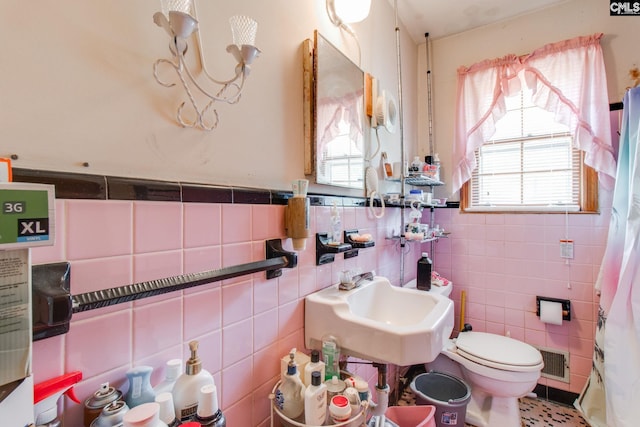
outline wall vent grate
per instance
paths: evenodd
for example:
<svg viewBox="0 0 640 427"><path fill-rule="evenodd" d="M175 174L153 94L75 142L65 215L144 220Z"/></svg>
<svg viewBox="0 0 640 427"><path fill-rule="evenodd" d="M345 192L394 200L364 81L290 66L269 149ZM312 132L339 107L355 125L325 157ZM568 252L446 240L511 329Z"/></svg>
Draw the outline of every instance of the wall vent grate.
<svg viewBox="0 0 640 427"><path fill-rule="evenodd" d="M552 349L543 347L535 346L541 353L543 358L544 366L541 372L541 376L545 378L553 379L568 383L569 383L569 353L565 351L561 351L556 349Z"/></svg>

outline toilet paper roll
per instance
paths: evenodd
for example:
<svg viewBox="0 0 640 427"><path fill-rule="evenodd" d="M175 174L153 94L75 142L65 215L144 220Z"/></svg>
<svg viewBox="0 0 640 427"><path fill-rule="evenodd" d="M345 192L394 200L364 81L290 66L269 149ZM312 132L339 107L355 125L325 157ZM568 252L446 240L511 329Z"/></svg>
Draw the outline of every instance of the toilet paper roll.
<svg viewBox="0 0 640 427"><path fill-rule="evenodd" d="M542 300L540 303L540 319L542 322L557 325L562 325L563 309L561 302L546 301Z"/></svg>

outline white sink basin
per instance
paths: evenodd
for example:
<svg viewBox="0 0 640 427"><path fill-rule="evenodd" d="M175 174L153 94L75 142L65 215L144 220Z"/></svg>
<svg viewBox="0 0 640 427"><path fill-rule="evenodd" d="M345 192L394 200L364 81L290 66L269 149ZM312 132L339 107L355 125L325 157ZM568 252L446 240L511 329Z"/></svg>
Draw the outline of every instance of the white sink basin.
<svg viewBox="0 0 640 427"><path fill-rule="evenodd" d="M312 349L321 349L322 336L331 335L337 338L343 354L379 363L389 363L402 366L431 362L436 358L453 329L454 320L453 302L444 296L416 289L409 289L393 286L386 278L377 276L371 281L365 281L357 288L347 291L339 289L337 284L307 296L305 303L305 347Z"/></svg>

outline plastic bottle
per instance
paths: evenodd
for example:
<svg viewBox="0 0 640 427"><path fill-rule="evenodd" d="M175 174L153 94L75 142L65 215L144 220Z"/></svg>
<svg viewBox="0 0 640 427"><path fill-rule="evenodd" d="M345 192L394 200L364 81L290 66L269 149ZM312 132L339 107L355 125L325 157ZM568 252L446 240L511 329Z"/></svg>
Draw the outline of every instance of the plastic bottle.
<svg viewBox="0 0 640 427"><path fill-rule="evenodd" d="M433 157L433 165L436 167L435 170L434 178L439 181L440 181L440 170L441 164L438 153L435 153Z"/></svg>
<svg viewBox="0 0 640 427"><path fill-rule="evenodd" d="M217 390L215 385L210 384L201 387L199 394L199 400L197 412L195 420L200 423L200 426L207 427L226 427L226 419L218 405Z"/></svg>
<svg viewBox="0 0 640 427"><path fill-rule="evenodd" d="M34 413L35 423L37 427L57 427L61 426L61 422L58 418L57 409L58 411L58 400L64 393L76 403L80 403L74 392L73 386L82 379L82 373L79 371L75 371L37 384L33 387L34 399Z"/></svg>
<svg viewBox="0 0 640 427"><path fill-rule="evenodd" d="M173 397L170 392L162 392L157 394L154 401L160 405L159 414L160 420L168 425L168 427L176 427L180 425L180 421L176 418L174 406Z"/></svg>
<svg viewBox="0 0 640 427"><path fill-rule="evenodd" d="M335 376L339 377L340 375L339 361L340 357L340 350L337 339L331 335L327 335L322 338L322 359L325 365L325 380L330 380Z"/></svg>
<svg viewBox="0 0 640 427"><path fill-rule="evenodd" d="M182 422L191 420L195 416L197 412L199 393L202 386L215 383L211 374L206 370L202 368L202 363L197 354L198 345L198 341L191 341L189 344L191 355L186 363L185 372L177 379L172 392L176 414L176 417Z"/></svg>
<svg viewBox="0 0 640 427"><path fill-rule="evenodd" d="M322 375L320 371L314 371L311 375L311 385L305 390L304 407L305 424L315 426L319 426L323 425L326 419L327 409L327 386L322 381Z"/></svg>
<svg viewBox="0 0 640 427"><path fill-rule="evenodd" d="M292 420L294 420L302 415L304 408L305 387L301 379L294 360L294 353L291 353L287 373L276 391L275 403L285 416Z"/></svg>
<svg viewBox="0 0 640 427"><path fill-rule="evenodd" d="M304 367L303 384L307 387L311 384L312 376L313 371L319 371L321 374L321 382L323 382L325 378L326 371L325 367L325 363L320 360L320 352L317 350L312 350L311 355L311 361Z"/></svg>
<svg viewBox="0 0 640 427"><path fill-rule="evenodd" d="M417 266L417 274L416 285L417 289L422 290L429 291L431 288L431 284L432 262L428 257L428 253L424 252L423 251L422 256L418 261Z"/></svg>
<svg viewBox="0 0 640 427"><path fill-rule="evenodd" d="M156 396L161 393L168 392L172 392L172 390L178 377L180 376L182 368L182 359L169 359L165 364L165 376L164 380L155 386L154 389Z"/></svg>
<svg viewBox="0 0 640 427"><path fill-rule="evenodd" d="M153 370L152 366L140 366L129 369L126 373L129 385L129 388L125 395L125 401L130 409L144 403L154 402L155 397L155 393L150 383L150 377Z"/></svg>
<svg viewBox="0 0 640 427"><path fill-rule="evenodd" d="M415 156L411 164L410 171L411 174L418 174L422 169L422 162L421 162L419 157Z"/></svg>
<svg viewBox="0 0 640 427"><path fill-rule="evenodd" d="M294 360L296 364L298 371L302 378L305 367L309 363L310 359L308 355L298 350L294 347L287 354L281 358L281 380L283 380L287 372L290 359L290 354L294 352Z"/></svg>

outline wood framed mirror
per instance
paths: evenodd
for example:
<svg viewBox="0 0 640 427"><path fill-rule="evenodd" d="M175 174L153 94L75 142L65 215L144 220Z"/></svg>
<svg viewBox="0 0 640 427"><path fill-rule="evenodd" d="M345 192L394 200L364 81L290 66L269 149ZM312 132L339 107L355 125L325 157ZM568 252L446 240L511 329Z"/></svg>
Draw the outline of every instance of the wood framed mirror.
<svg viewBox="0 0 640 427"><path fill-rule="evenodd" d="M354 63L320 34L315 30L313 47L308 39L303 45L304 62L303 67L304 74L305 138L305 174L313 175L315 183L357 189L364 189L365 145L364 72Z"/></svg>

